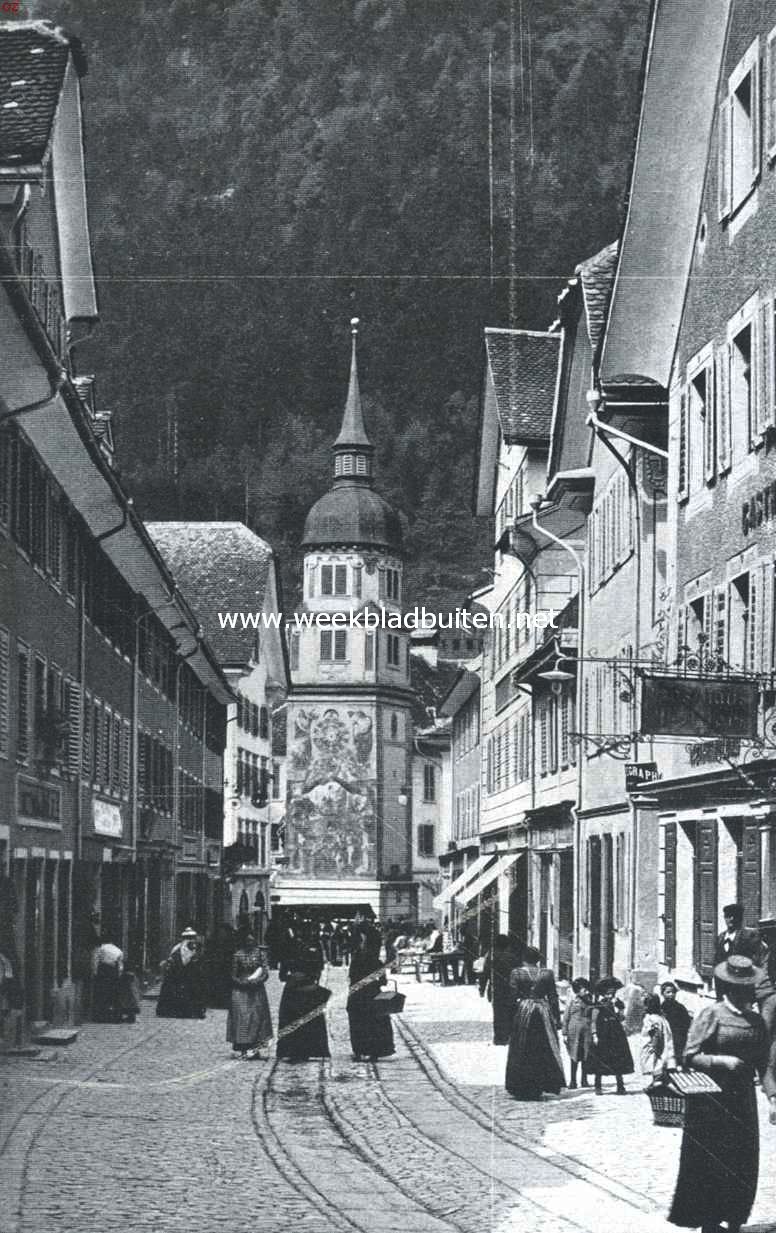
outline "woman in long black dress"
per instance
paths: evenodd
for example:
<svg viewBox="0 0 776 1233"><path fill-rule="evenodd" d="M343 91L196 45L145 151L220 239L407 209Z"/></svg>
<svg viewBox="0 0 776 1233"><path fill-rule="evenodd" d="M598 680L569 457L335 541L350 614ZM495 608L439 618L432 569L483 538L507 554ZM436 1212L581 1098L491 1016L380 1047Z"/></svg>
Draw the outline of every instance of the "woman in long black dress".
<svg viewBox="0 0 776 1233"><path fill-rule="evenodd" d="M737 1233L750 1215L757 1189L759 1162L759 1125L754 1080L755 1070L760 1074L764 1090L770 1099L770 1123L776 1123L776 1076L769 1055L768 1033L761 1016L752 1009L756 984L761 974L748 957L733 954L714 969L723 1000L704 1007L692 1021L684 1053L685 1067L708 1073L722 1089L718 1094L688 1095L677 1183L668 1221L683 1227L702 1227L703 1233L719 1233L720 1221L726 1221L727 1233Z"/></svg>
<svg viewBox="0 0 776 1233"><path fill-rule="evenodd" d="M230 972L232 989L229 1012L227 1019L227 1040L231 1042L234 1051L247 1058L266 1058L268 1045L273 1035L268 998L264 987L269 975L266 948L257 946L254 935L247 933L233 955Z"/></svg>
<svg viewBox="0 0 776 1233"><path fill-rule="evenodd" d="M349 981L351 988L347 1004L351 1045L355 1061L365 1056L372 1060L393 1055L395 1051L390 1015L378 1015L375 999L387 979L379 957L381 939L378 930L370 926L362 930L359 947L353 955L349 970Z"/></svg>
<svg viewBox="0 0 776 1233"><path fill-rule="evenodd" d="M203 963L196 931L189 927L181 933L181 940L173 949L167 962L157 1004L156 1014L160 1017L185 1018L206 1018L206 995Z"/></svg>
<svg viewBox="0 0 776 1233"><path fill-rule="evenodd" d="M591 1041L588 1058L588 1071L595 1076L595 1095L602 1095L602 1075L614 1076L616 1080L616 1094L626 1095L623 1076L634 1072L634 1062L620 1016L625 1007L614 997L621 984L615 977L604 977L596 986L597 1000L591 1011Z"/></svg>
<svg viewBox="0 0 776 1233"><path fill-rule="evenodd" d="M331 994L330 990L319 985L318 980L321 971L319 950L315 947L309 947L299 951L294 963L294 968L286 977L278 1014L278 1036L276 1057L290 1061L300 1061L312 1058L329 1058L330 1054L325 1016L325 1006Z"/></svg>
<svg viewBox="0 0 776 1233"><path fill-rule="evenodd" d="M541 972L537 980L529 984L530 975L524 967L513 974L512 988L517 998L507 1057L505 1087L512 1096L520 1100L539 1100L544 1092L559 1093L566 1084L558 1043L556 1018L553 1012L553 995L557 999L554 977L548 970Z"/></svg>

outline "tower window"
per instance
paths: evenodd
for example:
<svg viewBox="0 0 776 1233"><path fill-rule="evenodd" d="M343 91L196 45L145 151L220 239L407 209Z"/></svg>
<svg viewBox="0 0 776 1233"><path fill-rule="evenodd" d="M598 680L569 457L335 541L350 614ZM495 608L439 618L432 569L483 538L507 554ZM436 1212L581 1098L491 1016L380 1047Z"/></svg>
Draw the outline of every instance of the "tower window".
<svg viewBox="0 0 776 1233"><path fill-rule="evenodd" d="M391 740L396 740L398 735L398 717L395 712L391 714L390 727Z"/></svg>
<svg viewBox="0 0 776 1233"><path fill-rule="evenodd" d="M347 565L335 565L335 579L334 592L336 596L347 595Z"/></svg>
<svg viewBox="0 0 776 1233"><path fill-rule="evenodd" d="M321 565L321 595L331 595L333 592L333 567L330 565Z"/></svg>
<svg viewBox="0 0 776 1233"><path fill-rule="evenodd" d="M364 658L366 671L373 671L375 666L375 636L374 632L367 632L365 638L365 645Z"/></svg>
<svg viewBox="0 0 776 1233"><path fill-rule="evenodd" d="M436 799L436 785L435 768L433 764L427 763L423 767L424 777L424 802L433 803Z"/></svg>
<svg viewBox="0 0 776 1233"><path fill-rule="evenodd" d="M366 457L362 455L358 455L356 459L356 471L358 475L363 475L367 474L367 462Z"/></svg>
<svg viewBox="0 0 776 1233"><path fill-rule="evenodd" d="M341 476L342 472L342 457L338 455L335 459L335 477Z"/></svg>
<svg viewBox="0 0 776 1233"><path fill-rule="evenodd" d="M352 455L345 455L342 461L342 474L346 475L353 474L354 470L354 459Z"/></svg>
<svg viewBox="0 0 776 1233"><path fill-rule="evenodd" d="M340 630L323 629L320 635L320 661L345 661L347 657L347 630Z"/></svg>
<svg viewBox="0 0 776 1233"><path fill-rule="evenodd" d="M394 634L388 634L386 641L386 656L388 666L398 668L400 664L400 640L398 635Z"/></svg>
<svg viewBox="0 0 776 1233"><path fill-rule="evenodd" d="M435 828L433 823L428 824L420 824L418 827L418 855L422 857L433 857L435 846Z"/></svg>
<svg viewBox="0 0 776 1233"><path fill-rule="evenodd" d="M362 593L362 566L354 566L352 569L352 589L354 597L360 597Z"/></svg>
<svg viewBox="0 0 776 1233"><path fill-rule="evenodd" d="M400 600L400 591L399 570L392 568L385 569L385 589L387 598L396 602Z"/></svg>
<svg viewBox="0 0 776 1233"><path fill-rule="evenodd" d="M290 639L290 667L292 672L299 670L299 640L300 636L298 632L292 632Z"/></svg>

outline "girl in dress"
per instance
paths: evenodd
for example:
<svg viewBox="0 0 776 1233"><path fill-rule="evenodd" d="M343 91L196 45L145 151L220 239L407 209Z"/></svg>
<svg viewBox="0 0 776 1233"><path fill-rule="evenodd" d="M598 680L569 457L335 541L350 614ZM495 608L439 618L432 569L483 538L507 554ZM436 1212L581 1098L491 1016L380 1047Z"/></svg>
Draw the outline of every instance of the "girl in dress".
<svg viewBox="0 0 776 1233"><path fill-rule="evenodd" d="M577 1069L581 1067L581 1087L589 1087L587 1062L591 1044L591 1017L593 1001L589 980L581 976L571 982L572 995L567 1002L563 1019L563 1033L570 1061L570 1089L577 1089Z"/></svg>
<svg viewBox="0 0 776 1233"><path fill-rule="evenodd" d="M634 1066L629 1044L621 1022L624 1006L615 996L622 983L613 977L606 977L598 982L595 990L597 998L591 1014L591 1045L589 1054L588 1067L595 1077L595 1095L602 1095L602 1075L610 1075L616 1078L616 1094L626 1095L623 1076L634 1072Z"/></svg>

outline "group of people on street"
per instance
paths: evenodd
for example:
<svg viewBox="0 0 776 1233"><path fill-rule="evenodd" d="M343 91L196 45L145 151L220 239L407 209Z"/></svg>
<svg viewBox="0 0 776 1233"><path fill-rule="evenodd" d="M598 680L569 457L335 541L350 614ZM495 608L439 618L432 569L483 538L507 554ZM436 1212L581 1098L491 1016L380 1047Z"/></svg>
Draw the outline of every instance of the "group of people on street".
<svg viewBox="0 0 776 1233"><path fill-rule="evenodd" d="M274 1034L269 1003L265 987L271 967L276 967L283 987L278 1013L276 1057L290 1062L330 1057L325 1008L332 992L320 984L327 952L318 923L295 915L280 923L271 936L272 946L260 945L248 924L237 930L228 958L229 990L226 1036L236 1054L247 1060L266 1059ZM355 1060L385 1058L395 1053L392 1026L379 995L387 980L381 956L384 940L378 925L358 915L340 934L336 944L340 962L348 955L350 991L347 1006L352 1051ZM187 927L167 960L157 1003L158 1017L205 1018L212 973L207 954L193 928ZM223 951L227 941L222 937L218 945ZM328 955L332 954L332 940L328 939Z"/></svg>

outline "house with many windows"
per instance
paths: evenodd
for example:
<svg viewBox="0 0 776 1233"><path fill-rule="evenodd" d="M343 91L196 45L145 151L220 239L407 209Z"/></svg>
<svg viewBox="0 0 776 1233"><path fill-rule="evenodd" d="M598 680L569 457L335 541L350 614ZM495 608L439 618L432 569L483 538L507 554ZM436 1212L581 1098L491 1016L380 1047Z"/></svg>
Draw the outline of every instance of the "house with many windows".
<svg viewBox="0 0 776 1233"><path fill-rule="evenodd" d="M732 0L709 5L710 42L702 42L706 81L694 101L696 130L687 136L690 163L684 172L689 191L662 241L685 277L662 314L672 325L645 356L642 368L666 386L669 399L669 512L672 528L672 688L683 712L661 758L662 779L649 786L648 824L659 840L657 961L661 975L670 974L689 990L708 989L722 905L736 899L744 904L746 924L771 923L776 915L774 691L774 584L776 556L773 446L776 427L773 266L776 249L776 4L752 6ZM700 80L690 57L676 64L673 99L691 98ZM664 102L647 98L653 123L668 125ZM650 236L642 235L644 261Z"/></svg>
<svg viewBox="0 0 776 1233"><path fill-rule="evenodd" d="M250 918L257 936L262 938L270 903L271 841L270 803L279 769L273 758L272 712L288 695L289 679L282 614L278 561L269 544L240 522L152 522L147 528L183 594L189 600L219 663L237 698L227 712L227 733L224 769L223 863L226 881L223 917L231 926ZM189 855L191 874L204 855L192 849Z"/></svg>
<svg viewBox="0 0 776 1233"><path fill-rule="evenodd" d="M29 1019L60 1019L82 1012L96 922L141 967L153 967L170 946L176 926L176 866L184 822L199 842L212 833L213 864L192 922L203 931L212 919L213 894L220 866L224 713L231 692L113 468L109 417L97 411L92 380L75 373L77 342L97 319L85 194L80 82L84 64L80 43L45 21L0 25L4 117L0 145L0 334L4 359L0 379L0 728L0 945L23 989L23 1011Z"/></svg>

